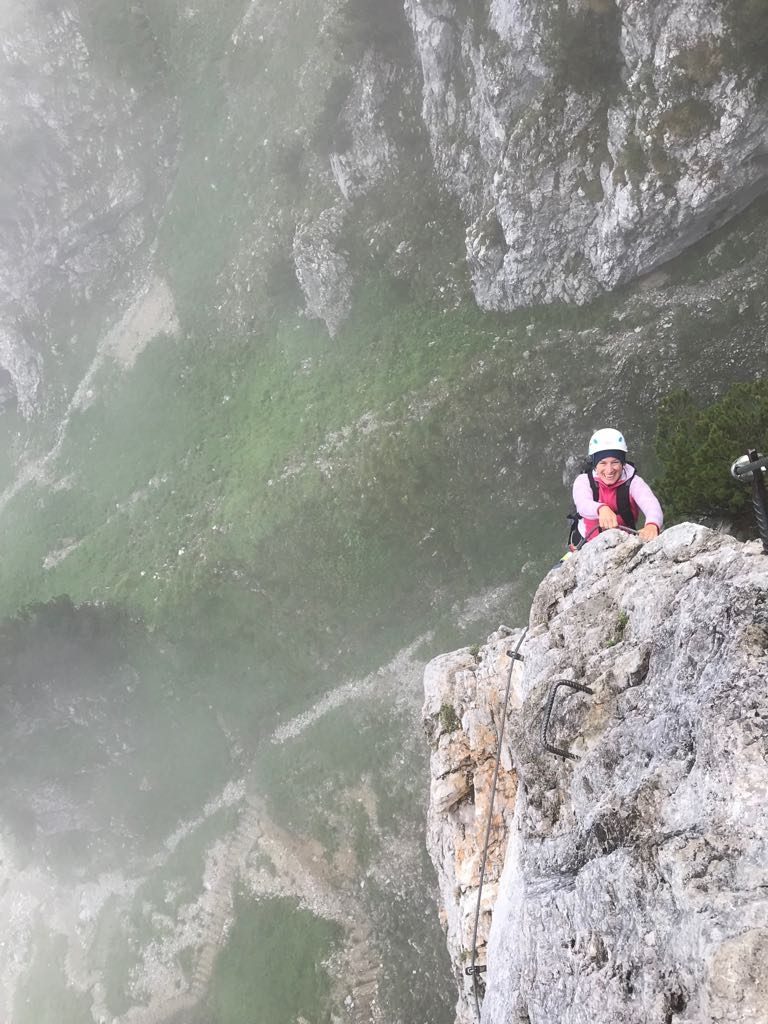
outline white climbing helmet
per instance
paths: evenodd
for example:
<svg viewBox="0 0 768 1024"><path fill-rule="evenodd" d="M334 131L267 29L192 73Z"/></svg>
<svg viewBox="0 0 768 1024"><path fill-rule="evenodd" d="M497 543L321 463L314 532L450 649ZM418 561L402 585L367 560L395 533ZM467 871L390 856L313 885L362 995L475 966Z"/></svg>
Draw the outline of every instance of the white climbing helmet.
<svg viewBox="0 0 768 1024"><path fill-rule="evenodd" d="M622 433L612 428L605 428L596 431L590 439L588 447L588 456L591 457L599 452L606 451L621 451L627 454L628 448L625 439Z"/></svg>

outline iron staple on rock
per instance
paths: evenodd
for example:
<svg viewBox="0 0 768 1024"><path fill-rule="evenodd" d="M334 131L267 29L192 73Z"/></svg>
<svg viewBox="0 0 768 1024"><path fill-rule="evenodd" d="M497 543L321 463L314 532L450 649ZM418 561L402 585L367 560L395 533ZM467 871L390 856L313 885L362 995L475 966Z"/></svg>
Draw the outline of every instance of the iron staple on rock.
<svg viewBox="0 0 768 1024"><path fill-rule="evenodd" d="M574 691L586 693L590 695L594 695L594 690L588 686L569 679L560 679L552 683L545 706L541 730L541 741L545 750L564 759L578 760L578 756L572 753L569 749L557 746L551 743L548 734L553 707L558 690L562 687L566 687Z"/></svg>

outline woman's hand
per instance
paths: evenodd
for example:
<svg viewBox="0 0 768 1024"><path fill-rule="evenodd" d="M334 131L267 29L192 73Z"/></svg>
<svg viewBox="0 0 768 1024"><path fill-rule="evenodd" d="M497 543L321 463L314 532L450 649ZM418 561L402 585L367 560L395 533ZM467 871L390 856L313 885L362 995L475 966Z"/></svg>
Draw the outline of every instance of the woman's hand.
<svg viewBox="0 0 768 1024"><path fill-rule="evenodd" d="M649 541L655 539L659 534L659 527L655 524L651 523L645 525L638 533L639 538L643 541Z"/></svg>
<svg viewBox="0 0 768 1024"><path fill-rule="evenodd" d="M608 505L601 505L598 510L598 518L600 529L610 529L618 527L618 519L616 514Z"/></svg>

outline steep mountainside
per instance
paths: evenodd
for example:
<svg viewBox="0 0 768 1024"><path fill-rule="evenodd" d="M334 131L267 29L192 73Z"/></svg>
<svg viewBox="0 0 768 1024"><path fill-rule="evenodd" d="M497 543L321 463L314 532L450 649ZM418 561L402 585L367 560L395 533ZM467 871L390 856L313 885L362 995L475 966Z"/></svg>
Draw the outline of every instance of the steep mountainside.
<svg viewBox="0 0 768 1024"><path fill-rule="evenodd" d="M191 7L173 0L121 8L75 0L59 11L40 0L30 8L12 4L3 14L4 43L0 55L0 135L5 153L2 196L4 246L0 256L0 363L7 373L5 390L26 417L41 402L40 378L56 381L55 369L90 322L109 323L146 283L147 258L156 254L173 275L177 302L210 302L220 324L242 329L298 301L335 335L367 280L381 275L454 308L470 294L485 309L504 310L557 301L582 303L654 269L733 217L768 187L768 13L758 0L573 0L569 3L453 0L335 0L325 0L320 11L306 0Z"/></svg>
<svg viewBox="0 0 768 1024"><path fill-rule="evenodd" d="M0 20L3 38L0 50L0 145L3 155L0 207L3 229L0 250L0 365L6 373L2 399L15 399L22 415L28 416L45 401L41 380L57 386L64 350L74 348L96 318L98 331L145 281L148 257L156 241L158 216L169 191L176 143L175 100L164 89L165 64L138 5L114 20L105 38L101 30L109 21L97 4L82 0L62 7L45 3L5 5Z"/></svg>
<svg viewBox="0 0 768 1024"><path fill-rule="evenodd" d="M176 1013L183 1024L252 1024L254 1007L273 1024L338 1019L445 1022L452 1013L414 782L426 769L417 718L421 667L435 652L487 633L501 609L516 623L561 544L566 485L589 430L620 421L646 476L653 474L652 440L659 397L684 385L698 403L765 369L768 322L768 196L731 216L763 188L765 29L764 0L711 3L508 3L317 0L7 0L0 15L0 211L0 617L30 642L5 665L7 790L0 807L4 915L13 924L0 967L0 1017L16 1024L68 1024ZM129 626L137 650L124 650L122 626L92 660L74 625L69 669L48 615L102 630L92 605ZM492 699L475 723L486 761L493 751ZM685 246L661 271L628 280ZM506 794L518 784L510 762Z"/></svg>
<svg viewBox="0 0 768 1024"><path fill-rule="evenodd" d="M516 666L505 741L478 961L489 965L482 1020L487 1024L565 1024L766 1022L768 1015L763 965L768 947L768 818L766 814L768 697L768 561L757 543L743 544L703 528L684 523L646 546L610 531L545 578L534 599L522 667ZM474 1020L471 983L461 970L471 954L471 927L478 882L478 854L487 807L490 765L511 638L496 634L476 656L465 650L439 659L427 669L425 720L433 738L430 848L440 874L451 952L461 989L457 1019ZM573 761L543 748L542 727L549 690L558 679L590 687L591 693L559 688L548 734L550 742L577 755Z"/></svg>

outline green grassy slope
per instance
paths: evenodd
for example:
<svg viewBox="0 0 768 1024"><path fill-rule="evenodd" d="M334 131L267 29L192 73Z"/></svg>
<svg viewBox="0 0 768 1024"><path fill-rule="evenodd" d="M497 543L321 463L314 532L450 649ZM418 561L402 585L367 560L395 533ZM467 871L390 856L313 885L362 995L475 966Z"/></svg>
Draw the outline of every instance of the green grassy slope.
<svg viewBox="0 0 768 1024"><path fill-rule="evenodd" d="M291 317L258 336L216 340L194 332L153 341L130 371L105 366L91 406L73 416L49 483L23 489L0 516L4 560L1 611L10 615L22 604L67 592L76 601L109 601L125 605L156 626L185 632L202 618L213 632L237 645L258 647L266 673L292 665L303 677L308 659L320 669L360 663L390 654L405 625L435 626L457 600L527 570L529 587L561 544L558 523L568 496L559 473L600 409L615 409L639 438L650 439L658 395L683 380L702 395L747 375L759 356L766 313L754 284L764 260L765 213L759 210L674 270L675 281L660 290L620 294L582 310L544 309L500 317L467 306L449 311L397 298L389 285L372 286L360 295L353 319L333 342L317 324ZM70 548L58 564L44 569L46 556ZM300 654L293 649L297 629L304 638ZM621 385L612 387L614 363Z"/></svg>
<svg viewBox="0 0 768 1024"><path fill-rule="evenodd" d="M519 615L532 586L560 551L569 462L596 421L619 419L641 452L651 440L657 399L683 382L705 399L763 365L766 318L764 291L768 206L759 202L733 225L668 267L666 283L646 290L644 284L581 308L536 309L505 316L483 313L455 287L441 304L424 299L421 283L458 262L462 231L448 200L427 190L405 197L415 179L405 176L400 198L383 196L390 234L422 240L417 272L411 281L395 280L371 257L366 218L349 248L362 272L352 318L335 339L297 312L297 296L279 256L289 242L297 211L329 200L317 156L339 97L339 19L316 25L314 7L300 0L277 6L260 30L268 43L261 61L252 59L258 35L240 2L217 8L216 19L161 5L142 24L157 45L164 88L179 97L180 165L158 242L158 267L173 289L181 327L178 338L158 337L128 372L106 363L94 380L92 404L74 414L43 484L24 487L0 513L3 557L0 614L12 615L21 605L65 593L77 601L114 601L171 633L203 638L200 626L239 655L246 674L258 649L261 693L279 689L288 672L299 680L291 702L340 674L374 667L409 637L455 620L454 605L484 588L519 579ZM52 387L47 413L30 426L4 416L5 482L28 453L49 449L63 410L94 349L97 333L90 324L77 345L60 355L60 393Z"/></svg>

